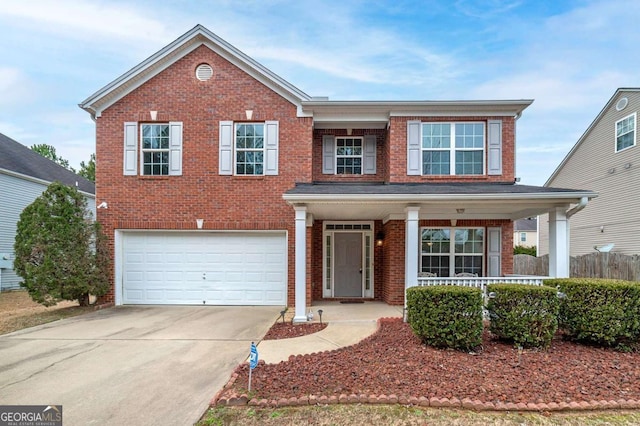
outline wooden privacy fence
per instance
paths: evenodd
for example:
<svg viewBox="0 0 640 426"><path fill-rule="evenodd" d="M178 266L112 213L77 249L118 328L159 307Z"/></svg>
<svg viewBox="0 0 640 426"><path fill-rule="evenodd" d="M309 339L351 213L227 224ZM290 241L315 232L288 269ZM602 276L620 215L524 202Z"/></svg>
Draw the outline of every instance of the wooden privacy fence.
<svg viewBox="0 0 640 426"><path fill-rule="evenodd" d="M640 255L627 255L619 253L591 253L584 255L570 258L570 277L577 277L608 278L636 281L640 281ZM548 255L538 257L522 254L514 256L514 274L521 275L525 275L548 276Z"/></svg>

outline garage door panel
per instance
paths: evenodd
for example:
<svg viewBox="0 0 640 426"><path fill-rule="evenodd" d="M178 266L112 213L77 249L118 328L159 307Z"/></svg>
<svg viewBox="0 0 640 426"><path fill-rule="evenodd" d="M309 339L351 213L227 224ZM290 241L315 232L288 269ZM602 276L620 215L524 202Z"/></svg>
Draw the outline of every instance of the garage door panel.
<svg viewBox="0 0 640 426"><path fill-rule="evenodd" d="M284 233L224 233L193 233L123 232L123 285L122 294L124 304L202 304L203 299L207 304L252 305L277 305L286 304L286 237Z"/></svg>

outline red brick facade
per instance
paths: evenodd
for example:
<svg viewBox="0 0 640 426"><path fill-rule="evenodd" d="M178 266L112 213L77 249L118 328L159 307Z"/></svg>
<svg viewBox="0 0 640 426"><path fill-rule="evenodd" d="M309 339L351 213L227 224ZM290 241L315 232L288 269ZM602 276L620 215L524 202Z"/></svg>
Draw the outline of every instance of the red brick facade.
<svg viewBox="0 0 640 426"><path fill-rule="evenodd" d="M102 111L96 118L96 202L108 201L108 209L98 210L98 216L114 250L114 231L132 229L196 230L196 218L204 219L204 230L275 230L288 232L287 303L293 307L295 299L295 217L293 207L283 200L283 195L298 183L325 182L384 182L388 183L447 182L513 182L515 149L514 117L467 116L407 117L390 116L387 129L350 129L352 136L376 135L376 175L327 175L322 173L322 135L348 135L347 129L313 129L313 117L298 117L300 108L202 44ZM492 119L502 120L502 142L503 175L461 176L407 176L407 121L486 121ZM150 111L157 111L157 122L183 122L182 175L156 177L123 175L123 127L125 122L147 122L151 120ZM219 125L221 121L250 122L276 121L279 125L278 175L250 177L219 174ZM374 247L374 299L397 305L404 304L405 272L405 222L395 219L383 223L380 217L360 217L361 221L374 221L373 235L384 233L383 245ZM323 220L316 220L307 230L306 265L306 304L323 298ZM508 220L460 220L456 226L502 227L502 274L512 273L512 223ZM195 76L196 67L204 63L210 64L215 72L209 81L200 81ZM421 221L419 226L450 226L450 221ZM115 295L113 290L104 297L104 302L113 302ZM247 121L246 110L254 111L252 119Z"/></svg>

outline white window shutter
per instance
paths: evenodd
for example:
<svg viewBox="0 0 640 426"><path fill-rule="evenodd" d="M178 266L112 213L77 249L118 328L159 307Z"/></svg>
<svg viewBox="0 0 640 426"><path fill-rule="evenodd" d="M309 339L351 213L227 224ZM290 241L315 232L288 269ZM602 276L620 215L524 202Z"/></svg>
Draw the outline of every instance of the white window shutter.
<svg viewBox="0 0 640 426"><path fill-rule="evenodd" d="M234 138L233 131L233 121L219 121L219 175L229 175L233 174L233 142Z"/></svg>
<svg viewBox="0 0 640 426"><path fill-rule="evenodd" d="M138 122L124 122L124 148L123 175L137 175L138 132Z"/></svg>
<svg viewBox="0 0 640 426"><path fill-rule="evenodd" d="M421 147L421 142L420 133L421 121L407 121L407 175L422 175Z"/></svg>
<svg viewBox="0 0 640 426"><path fill-rule="evenodd" d="M375 135L364 135L363 164L364 162L363 173L366 174L376 174L376 149L377 141Z"/></svg>
<svg viewBox="0 0 640 426"><path fill-rule="evenodd" d="M488 166L487 171L488 175L502 175L502 120L488 120L488 129L487 133L488 145Z"/></svg>
<svg viewBox="0 0 640 426"><path fill-rule="evenodd" d="M169 157L169 175L176 176L182 175L182 156L183 134L183 126L182 122L169 122L169 146L170 150Z"/></svg>
<svg viewBox="0 0 640 426"><path fill-rule="evenodd" d="M264 145L265 143L265 156L264 175L278 175L278 154L279 132L279 125L278 121L265 121L265 133L264 131L265 138Z"/></svg>
<svg viewBox="0 0 640 426"><path fill-rule="evenodd" d="M335 174L335 141L333 135L323 135L323 165L322 174Z"/></svg>
<svg viewBox="0 0 640 426"><path fill-rule="evenodd" d="M501 271L501 227L489 227L487 230L488 239L487 243L488 247L487 252L488 257L487 264L487 276L492 277L498 277L502 276Z"/></svg>

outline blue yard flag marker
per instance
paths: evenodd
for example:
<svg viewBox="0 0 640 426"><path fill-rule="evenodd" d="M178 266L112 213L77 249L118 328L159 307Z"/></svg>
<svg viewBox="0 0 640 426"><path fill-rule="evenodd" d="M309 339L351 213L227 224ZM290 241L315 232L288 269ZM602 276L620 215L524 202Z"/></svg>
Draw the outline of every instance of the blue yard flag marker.
<svg viewBox="0 0 640 426"><path fill-rule="evenodd" d="M252 342L251 345L249 360L249 364L250 368L249 373L249 377L248 390L250 393L251 389L252 371L257 365L258 363L258 353L257 348L254 342Z"/></svg>
<svg viewBox="0 0 640 426"><path fill-rule="evenodd" d="M258 362L258 353L257 348L254 342L252 342L250 352L250 368L253 369L257 366Z"/></svg>

